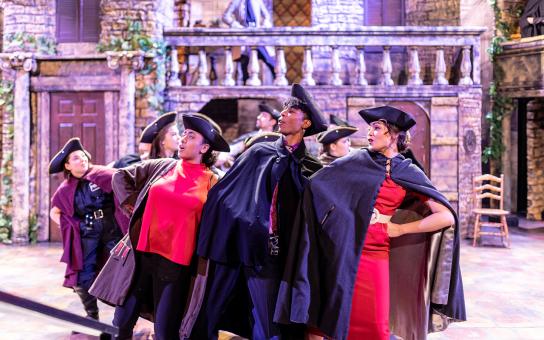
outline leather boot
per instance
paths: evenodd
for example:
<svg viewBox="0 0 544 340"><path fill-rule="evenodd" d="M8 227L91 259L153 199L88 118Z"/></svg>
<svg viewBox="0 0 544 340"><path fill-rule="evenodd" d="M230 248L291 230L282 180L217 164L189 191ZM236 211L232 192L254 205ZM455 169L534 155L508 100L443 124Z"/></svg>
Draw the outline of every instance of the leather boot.
<svg viewBox="0 0 544 340"><path fill-rule="evenodd" d="M77 293L81 300L88 317L99 321L99 312L97 304L97 298L89 294L87 289L79 286L75 286L73 290Z"/></svg>

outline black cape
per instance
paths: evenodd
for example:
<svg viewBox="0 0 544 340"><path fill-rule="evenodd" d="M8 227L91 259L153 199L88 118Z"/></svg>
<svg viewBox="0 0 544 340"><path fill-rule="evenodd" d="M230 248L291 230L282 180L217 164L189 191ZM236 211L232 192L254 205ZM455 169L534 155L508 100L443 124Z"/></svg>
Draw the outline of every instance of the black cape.
<svg viewBox="0 0 544 340"><path fill-rule="evenodd" d="M119 159L113 164L113 168L120 169L118 168L123 168L127 167L131 165L142 161L139 154L135 153L136 154L130 154L126 155Z"/></svg>
<svg viewBox="0 0 544 340"><path fill-rule="evenodd" d="M282 237L281 232L290 232L292 228L288 224L295 219L298 196L302 193L309 176L321 168L320 163L308 154L303 141L291 155L284 146L284 137L275 141L256 144L241 155L226 174L210 191L203 210L199 231L197 251L198 255L223 264L243 264L247 266L255 266L262 265L268 253L270 210L273 190L282 178L293 182L284 188L294 188L293 192L278 191L278 202L283 202L284 209L278 206L278 223L280 234L280 240L289 240L290 237ZM292 176L283 176L288 171ZM288 245L284 245L283 249L287 249Z"/></svg>
<svg viewBox="0 0 544 340"><path fill-rule="evenodd" d="M345 339L348 333L353 289L361 252L377 194L385 177L385 156L362 148L332 163L315 174L306 187L302 201L301 216L292 233L290 249L276 307L275 321L282 323L303 323L318 328L326 334L336 339ZM418 240L409 236L418 235L424 237L423 246L417 249L425 252L421 266L417 267L412 257L404 257L403 269L412 275L409 279L418 278L415 284L410 281L394 282L403 278L391 272L391 287L402 289L414 288L419 290L405 292L395 295L396 289L391 288L391 321L400 323L404 329L399 330L392 324L392 331L405 338L424 338L427 332L445 328L449 322L466 320L462 282L459 267L459 230L455 216L456 225L434 233L414 234L392 239L391 248L396 247L393 241L398 242L399 250L420 244ZM455 212L445 197L437 191L422 171L402 156L398 155L392 159L391 178L407 190L423 194L443 204L456 216ZM427 308L424 316L403 315L414 313L413 303L419 304L421 308ZM399 311L393 306L397 302L412 310ZM415 333L414 327L423 327L425 332ZM391 249L391 262L395 263L394 254L397 250ZM413 298L420 301L405 301ZM430 242L431 234L435 241ZM428 286L421 289L416 286Z"/></svg>

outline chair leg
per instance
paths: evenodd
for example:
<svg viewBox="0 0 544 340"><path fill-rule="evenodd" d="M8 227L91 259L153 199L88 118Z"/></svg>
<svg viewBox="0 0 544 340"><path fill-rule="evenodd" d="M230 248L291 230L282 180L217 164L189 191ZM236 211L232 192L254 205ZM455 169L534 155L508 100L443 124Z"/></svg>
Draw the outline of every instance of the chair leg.
<svg viewBox="0 0 544 340"><path fill-rule="evenodd" d="M501 222L503 226L504 230L504 234L506 239L508 249L512 245L510 244L509 231L506 216L501 216Z"/></svg>
<svg viewBox="0 0 544 340"><path fill-rule="evenodd" d="M473 247L475 247L477 242L477 239L479 232L480 214L476 214L474 227L473 240Z"/></svg>

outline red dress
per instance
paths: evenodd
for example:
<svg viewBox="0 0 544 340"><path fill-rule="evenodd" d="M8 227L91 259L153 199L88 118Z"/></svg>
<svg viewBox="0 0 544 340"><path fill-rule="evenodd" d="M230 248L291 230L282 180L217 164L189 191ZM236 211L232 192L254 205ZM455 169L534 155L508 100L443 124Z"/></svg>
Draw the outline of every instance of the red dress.
<svg viewBox="0 0 544 340"><path fill-rule="evenodd" d="M389 248L390 244L387 232L387 224L382 223L369 224L357 272L352 300L352 304L349 328L348 339L366 339L370 340L381 339L389 339ZM380 188L374 207L382 214L393 215L406 196L406 190L394 182L388 175Z"/></svg>

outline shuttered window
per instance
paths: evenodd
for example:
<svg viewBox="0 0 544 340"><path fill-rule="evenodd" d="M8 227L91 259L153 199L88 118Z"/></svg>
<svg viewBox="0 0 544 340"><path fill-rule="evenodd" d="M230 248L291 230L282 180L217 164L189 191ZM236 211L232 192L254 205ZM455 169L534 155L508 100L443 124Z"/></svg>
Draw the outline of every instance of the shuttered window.
<svg viewBox="0 0 544 340"><path fill-rule="evenodd" d="M405 0L365 0L365 24L368 26L405 26Z"/></svg>
<svg viewBox="0 0 544 340"><path fill-rule="evenodd" d="M98 42L100 33L100 0L57 0L56 14L57 34L57 42Z"/></svg>

